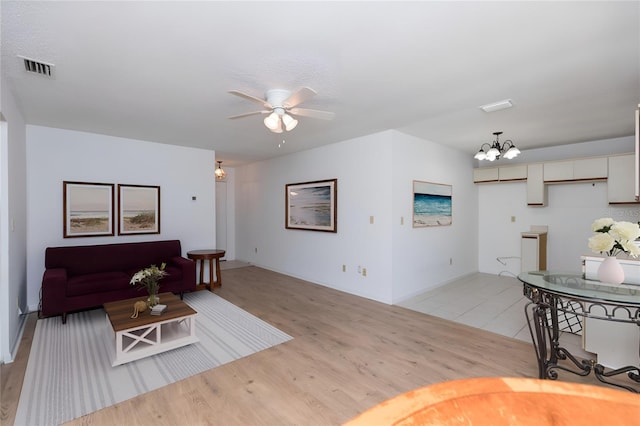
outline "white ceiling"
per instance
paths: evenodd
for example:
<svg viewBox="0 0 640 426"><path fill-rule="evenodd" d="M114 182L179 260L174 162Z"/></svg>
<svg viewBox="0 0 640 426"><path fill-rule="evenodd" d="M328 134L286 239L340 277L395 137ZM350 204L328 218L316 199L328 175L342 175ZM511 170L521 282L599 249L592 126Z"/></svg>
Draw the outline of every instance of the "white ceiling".
<svg viewBox="0 0 640 426"><path fill-rule="evenodd" d="M473 155L483 142L491 142L493 131L504 131L503 139L511 139L522 149L626 136L634 134L633 112L640 101L640 2L334 2L210 1L188 2L15 2L1 1L2 46L1 69L28 123L215 150L218 158L230 166L277 156L388 129L397 129L422 138L462 149ZM281 136L266 130L261 115L231 121L226 117L260 109L256 104L227 93L232 88L260 97L270 88L294 89L310 86L319 94L301 106L336 112L333 122L301 117L299 127ZM27 74L19 55L56 65L54 79ZM514 108L487 114L477 107L504 99L513 99Z"/></svg>

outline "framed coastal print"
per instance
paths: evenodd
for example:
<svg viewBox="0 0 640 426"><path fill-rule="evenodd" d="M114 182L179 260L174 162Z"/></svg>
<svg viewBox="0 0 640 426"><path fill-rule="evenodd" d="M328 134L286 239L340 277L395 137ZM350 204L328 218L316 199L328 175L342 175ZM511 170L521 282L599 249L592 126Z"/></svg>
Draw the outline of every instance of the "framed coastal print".
<svg viewBox="0 0 640 426"><path fill-rule="evenodd" d="M63 238L99 236L114 236L114 184L63 181Z"/></svg>
<svg viewBox="0 0 640 426"><path fill-rule="evenodd" d="M422 227L451 225L452 221L452 186L450 185L418 181L413 181L413 227Z"/></svg>
<svg viewBox="0 0 640 426"><path fill-rule="evenodd" d="M289 184L285 185L285 197L286 205L285 207L286 217L285 227L288 229L296 229L329 232L337 232L337 179Z"/></svg>
<svg viewBox="0 0 640 426"><path fill-rule="evenodd" d="M128 185L118 184L118 215L119 219L118 228L118 235L143 234L160 234L160 186Z"/></svg>

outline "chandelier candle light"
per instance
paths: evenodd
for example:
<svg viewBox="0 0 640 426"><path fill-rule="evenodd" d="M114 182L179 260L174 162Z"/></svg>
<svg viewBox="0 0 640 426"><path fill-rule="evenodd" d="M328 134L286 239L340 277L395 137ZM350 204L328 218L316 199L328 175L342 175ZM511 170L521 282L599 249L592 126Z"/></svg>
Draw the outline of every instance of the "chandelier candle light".
<svg viewBox="0 0 640 426"><path fill-rule="evenodd" d="M621 284L624 280L624 272L616 257L619 253L625 253L635 258L640 254L640 248L633 242L640 237L640 226L636 223L622 221L616 222L611 218L601 218L592 223L592 231L596 233L588 239L588 247L594 252L603 254L607 256L598 268L598 279L603 282L607 282L615 284Z"/></svg>
<svg viewBox="0 0 640 426"><path fill-rule="evenodd" d="M486 160L493 161L498 159L502 156L507 159L512 159L516 157L520 154L520 151L511 140L507 140L500 144L499 141L499 136L504 132L494 132L496 139L492 144L486 143L482 144L480 149L474 158L478 160ZM484 150L485 146L489 147L487 151Z"/></svg>

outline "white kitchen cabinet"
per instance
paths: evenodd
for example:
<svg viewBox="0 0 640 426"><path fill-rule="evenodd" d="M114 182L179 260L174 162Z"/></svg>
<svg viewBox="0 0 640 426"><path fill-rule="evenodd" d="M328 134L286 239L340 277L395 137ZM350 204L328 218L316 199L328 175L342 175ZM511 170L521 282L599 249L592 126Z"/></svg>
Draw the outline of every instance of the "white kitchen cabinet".
<svg viewBox="0 0 640 426"><path fill-rule="evenodd" d="M609 204L637 203L635 199L635 154L625 154L627 155L610 156L608 159L608 178L607 187Z"/></svg>
<svg viewBox="0 0 640 426"><path fill-rule="evenodd" d="M594 157L592 158L577 159L573 161L573 180L607 179L608 174L608 166L607 157Z"/></svg>
<svg viewBox="0 0 640 426"><path fill-rule="evenodd" d="M607 157L595 157L563 161L544 162L544 181L548 183L593 180L602 180L607 179L608 164Z"/></svg>
<svg viewBox="0 0 640 426"><path fill-rule="evenodd" d="M499 171L498 167L485 167L481 168L476 168L473 170L474 182L497 182L499 179Z"/></svg>
<svg viewBox="0 0 640 426"><path fill-rule="evenodd" d="M527 206L546 206L547 202L547 189L543 179L544 172L544 168L542 163L527 164Z"/></svg>
<svg viewBox="0 0 640 426"><path fill-rule="evenodd" d="M544 182L568 181L573 179L573 161L556 161L544 163L543 167L544 171Z"/></svg>
<svg viewBox="0 0 640 426"><path fill-rule="evenodd" d="M527 177L527 164L517 164L519 165L503 166L499 166L499 181L506 181L525 180Z"/></svg>

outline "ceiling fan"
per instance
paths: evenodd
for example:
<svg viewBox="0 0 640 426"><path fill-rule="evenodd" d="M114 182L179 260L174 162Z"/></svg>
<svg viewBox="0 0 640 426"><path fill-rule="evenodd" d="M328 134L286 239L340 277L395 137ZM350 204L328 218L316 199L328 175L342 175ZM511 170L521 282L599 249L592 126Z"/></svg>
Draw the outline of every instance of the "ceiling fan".
<svg viewBox="0 0 640 426"><path fill-rule="evenodd" d="M316 95L318 93L309 87L303 87L293 93L289 90L281 89L273 89L266 91L265 100L236 90L228 91L232 94L262 105L265 109L242 114L229 117L229 119L236 119L261 114L269 114L264 120L265 126L274 133L282 133L284 130L289 131L294 129L298 125L298 120L293 116L307 117L328 120L334 119L335 114L332 112L315 110L297 107L298 105Z"/></svg>

